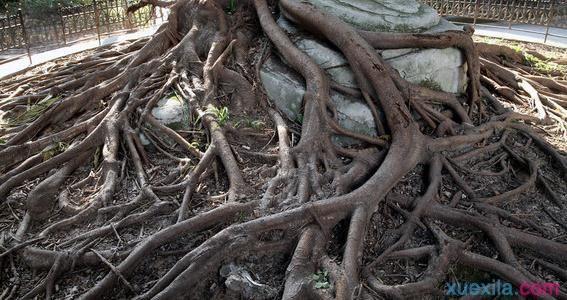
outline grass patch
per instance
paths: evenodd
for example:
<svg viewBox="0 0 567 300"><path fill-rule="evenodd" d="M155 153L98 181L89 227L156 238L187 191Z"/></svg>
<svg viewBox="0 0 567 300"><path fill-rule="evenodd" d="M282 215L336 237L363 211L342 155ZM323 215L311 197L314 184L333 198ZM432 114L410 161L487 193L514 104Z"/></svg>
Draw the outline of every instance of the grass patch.
<svg viewBox="0 0 567 300"><path fill-rule="evenodd" d="M69 144L62 142L57 142L50 147L46 149L42 152L43 161L46 161L55 156L65 151L69 146Z"/></svg>
<svg viewBox="0 0 567 300"><path fill-rule="evenodd" d="M55 102L59 100L59 97L54 97L48 96L33 105L29 105L26 111L19 115L14 117L7 120L7 126L17 126L25 124L33 121L36 119L55 103Z"/></svg>
<svg viewBox="0 0 567 300"><path fill-rule="evenodd" d="M542 60L537 57L527 53L525 53L524 56L527 63L531 66L537 71L543 73L551 73L557 71L564 73L567 73L567 66L558 65L558 64L548 61Z"/></svg>
<svg viewBox="0 0 567 300"><path fill-rule="evenodd" d="M252 128L256 130L259 130L265 127L265 123L263 121L259 120L251 119L252 118L247 118L237 122L235 125L236 128L241 127L241 126L247 128Z"/></svg>

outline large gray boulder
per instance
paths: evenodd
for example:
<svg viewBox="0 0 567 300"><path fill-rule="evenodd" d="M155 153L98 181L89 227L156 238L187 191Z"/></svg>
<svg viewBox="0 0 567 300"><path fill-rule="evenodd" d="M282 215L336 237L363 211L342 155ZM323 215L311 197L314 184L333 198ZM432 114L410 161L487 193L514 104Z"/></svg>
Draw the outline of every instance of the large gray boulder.
<svg viewBox="0 0 567 300"><path fill-rule="evenodd" d="M403 78L415 84L424 84L449 93L465 93L467 81L465 59L460 50L453 48L446 49L400 49L379 51L383 58L400 73ZM357 87L354 77L344 56L330 46L302 32L293 24L281 16L277 23L286 31L296 37L294 41L295 45L307 54L327 72L335 82L348 87ZM460 28L441 18L439 23L429 29L424 33L433 33L451 30L458 30Z"/></svg>
<svg viewBox="0 0 567 300"><path fill-rule="evenodd" d="M372 31L411 32L418 32L427 30L439 23L440 17L435 10L430 7L413 0L313 0L309 0L310 3L340 18L344 21L360 29Z"/></svg>
<svg viewBox="0 0 567 300"><path fill-rule="evenodd" d="M276 57L272 57L266 61L260 73L260 78L266 91L268 97L278 108L283 113L290 119L297 122L302 122L302 116L301 112L302 100L306 90L304 80ZM376 129L374 120L370 110L361 100L335 92L331 92L331 99L337 110L339 124L343 127L349 130L373 136L376 136ZM344 144L350 144L352 140L339 138L337 141Z"/></svg>
<svg viewBox="0 0 567 300"><path fill-rule="evenodd" d="M461 29L457 26L443 19L431 8L412 0L307 0L318 7L335 15L359 29L374 31L434 33ZM447 49L404 49L379 51L382 57L407 80L413 83L452 93L465 93L467 83L465 58L458 49L449 48ZM262 67L260 77L269 98L291 120L302 120L301 109L303 96L305 92L304 79L286 66L279 58L271 58ZM345 57L331 45L320 41L303 31L285 17L280 17L277 24L293 37L294 44L309 56L326 71L331 80L346 87L357 88L357 83ZM357 99L332 91L331 98L337 108L339 123L347 129L364 134L376 135L376 128L370 111L361 99ZM349 139L338 139L342 143L350 143Z"/></svg>

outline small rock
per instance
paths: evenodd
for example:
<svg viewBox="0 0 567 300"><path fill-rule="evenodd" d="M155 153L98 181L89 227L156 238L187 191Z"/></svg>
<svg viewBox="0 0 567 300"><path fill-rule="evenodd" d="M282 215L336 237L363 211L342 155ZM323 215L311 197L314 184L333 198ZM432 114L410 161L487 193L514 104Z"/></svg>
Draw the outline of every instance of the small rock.
<svg viewBox="0 0 567 300"><path fill-rule="evenodd" d="M149 146L151 143L143 133L140 133L139 136L140 142L141 142L143 146Z"/></svg>
<svg viewBox="0 0 567 300"><path fill-rule="evenodd" d="M230 290L241 294L242 297L246 299L260 300L265 299L272 299L277 295L278 291L272 287L255 281L247 270L240 266L230 264L222 266L220 270L220 275L224 278L226 278L225 283L226 287Z"/></svg>
<svg viewBox="0 0 567 300"><path fill-rule="evenodd" d="M189 114L187 105L180 99L177 96L173 95L172 96L166 97L158 101L157 105L152 109L151 114L161 123L173 129L186 129L188 126Z"/></svg>

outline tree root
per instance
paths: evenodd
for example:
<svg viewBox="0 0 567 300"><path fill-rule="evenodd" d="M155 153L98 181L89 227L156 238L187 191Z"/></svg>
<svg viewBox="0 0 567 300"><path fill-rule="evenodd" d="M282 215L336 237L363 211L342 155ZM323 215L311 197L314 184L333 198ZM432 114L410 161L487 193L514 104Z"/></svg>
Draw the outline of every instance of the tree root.
<svg viewBox="0 0 567 300"><path fill-rule="evenodd" d="M360 296L408 299L425 295L440 296L449 271L459 265L495 275L519 288L523 282L538 282L551 277L565 279L567 245L562 217L548 209L532 219L518 215L527 206L546 207L545 196L527 202L532 195L547 195L552 204L563 209L567 163L563 154L528 125L566 127L566 82L531 71L521 55L504 48L473 43L470 31L429 34L397 34L360 31L309 4L293 0L279 0L280 14L332 44L345 55L360 89L346 88L330 81L324 70L297 47L276 22L266 0L238 1L234 12L226 14L227 1L180 0L175 2L143 1L128 8L132 12L147 5L170 7L169 19L152 38L104 48L71 64L55 64L47 73L33 72L0 82L0 110L10 110L7 128L0 128L0 205L10 206L8 217L21 223L6 245L2 234L0 262L17 274L19 261L44 276L22 292L20 276L11 282L2 296L32 298L45 294L46 299L59 297L55 281L74 277L76 266L87 269L103 266L106 273L95 285L81 287L80 298L128 297L159 299L221 297L226 288L216 275L223 264L249 259L253 253L262 258L282 253L289 258L281 273L279 297L286 299L356 299ZM384 61L376 49L450 48L460 49L466 58L469 82L466 99L409 83ZM251 47L254 34L247 26L257 21L264 34L262 46L271 41L281 57L305 79L301 130L264 102L257 75L246 55L257 52L262 63L267 47ZM330 89L363 98L372 113L379 137L351 132L339 124ZM159 101L172 92L188 107L190 129L178 130L161 123L152 113ZM378 275L398 260L428 261L421 275L403 283L384 280ZM155 254L178 255L152 282L135 274L144 266L152 265ZM272 121L274 129L242 130L231 118L259 117L259 123ZM332 139L339 134L360 142L353 146L337 145ZM416 180L425 168L427 181L421 190ZM41 113L31 117L25 105L41 108ZM108 249L111 239L118 239L118 249ZM561 290L553 298L565 299L565 290ZM15 213L9 203L21 204ZM162 165L170 169L170 174L162 174ZM485 182L498 182L492 190ZM538 272L527 260L542 267ZM144 135L151 145L141 144ZM251 165L242 166L252 156ZM230 118L224 112L230 107Z"/></svg>

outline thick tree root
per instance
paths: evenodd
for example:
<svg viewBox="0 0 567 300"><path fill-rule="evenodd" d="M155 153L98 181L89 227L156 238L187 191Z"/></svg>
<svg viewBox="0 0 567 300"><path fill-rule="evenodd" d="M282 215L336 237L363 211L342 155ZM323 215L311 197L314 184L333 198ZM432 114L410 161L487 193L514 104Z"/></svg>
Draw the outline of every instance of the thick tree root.
<svg viewBox="0 0 567 300"><path fill-rule="evenodd" d="M0 203L19 224L16 233L0 237L0 266L9 273L21 273L20 262L43 275L24 291L17 274L1 296L32 298L43 294L47 299L60 297L58 281L67 280L86 269L100 267L98 281L80 286L80 299L128 297L164 299L244 296L245 291L228 291L217 275L223 265L250 259L252 253L261 258L287 255L286 267L281 269L279 299L356 299L360 297L398 299L443 295L442 287L453 267L466 267L499 277L519 288L522 283L552 279L565 280L567 266L564 218L554 208L565 208L567 161L559 151L527 125L554 126L564 134L567 84L528 70L518 53L473 43L470 30L435 34L396 34L360 31L309 4L293 0L279 0L280 13L343 52L361 88L351 89L332 84L324 70L293 44L292 40L277 24L266 0L239 1L231 14L226 14L227 1L179 0L175 2L143 1L129 8L132 12L146 5L170 7L170 18L152 38L103 48L71 64L56 64L46 73L31 73L0 82L0 109L9 123L0 128ZM386 63L375 49L444 48L459 48L466 57L469 82L466 98L411 84ZM285 61L306 80L300 131L261 100L263 96L247 54L257 52L263 61L264 50L248 47L258 34L246 27L255 22ZM355 133L340 127L330 95L331 89L363 98L373 115L379 137ZM263 148L245 149L245 133L223 114L223 106L230 107L231 116L244 117L257 113L274 124L273 137ZM189 107L189 130L169 128L151 115L160 100L173 93ZM401 261L427 262L419 278L399 282L386 280L384 274ZM540 196L532 204L546 212L532 219L519 216L533 194ZM137 273L155 263L156 253L165 253L164 268L144 278ZM415 173L426 178L422 190L416 180L412 193L399 193ZM349 148L333 142L333 136L346 136L360 143ZM260 160L277 161L276 166L244 166L245 161L254 165ZM565 289L547 297L566 299ZM22 208L22 221L11 205ZM168 174L159 173L171 163ZM488 189L485 182L499 183ZM265 137L261 132L248 136Z"/></svg>

